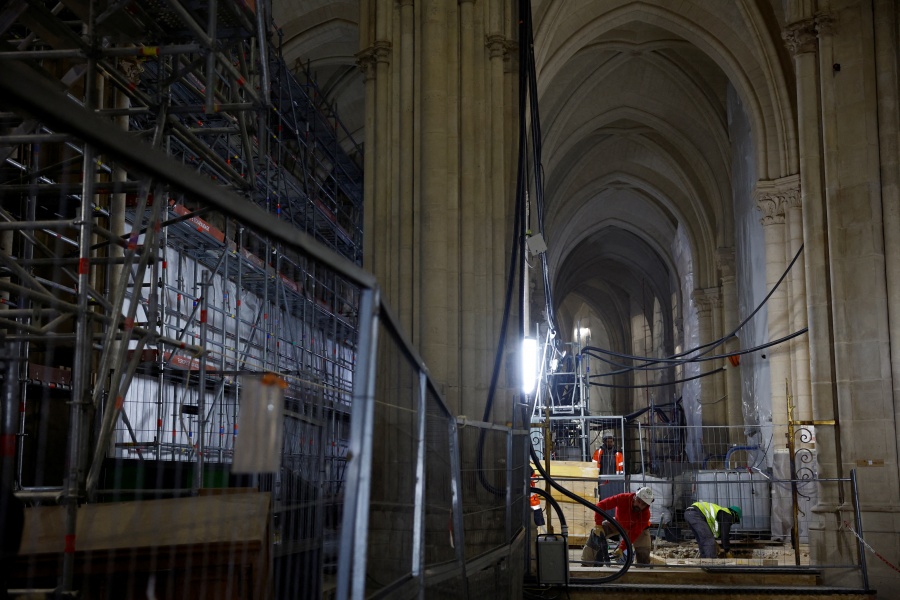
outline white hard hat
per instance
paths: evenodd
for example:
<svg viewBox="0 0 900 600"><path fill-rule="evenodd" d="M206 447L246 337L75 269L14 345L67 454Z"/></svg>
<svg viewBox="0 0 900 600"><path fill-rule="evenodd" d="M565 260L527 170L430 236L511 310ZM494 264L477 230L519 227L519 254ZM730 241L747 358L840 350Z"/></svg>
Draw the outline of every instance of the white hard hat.
<svg viewBox="0 0 900 600"><path fill-rule="evenodd" d="M601 434L601 439L604 440L608 438L614 438L614 432L611 430L603 430Z"/></svg>
<svg viewBox="0 0 900 600"><path fill-rule="evenodd" d="M653 492L650 487L642 487L635 493L636 497L644 502L648 505L652 503L654 498Z"/></svg>

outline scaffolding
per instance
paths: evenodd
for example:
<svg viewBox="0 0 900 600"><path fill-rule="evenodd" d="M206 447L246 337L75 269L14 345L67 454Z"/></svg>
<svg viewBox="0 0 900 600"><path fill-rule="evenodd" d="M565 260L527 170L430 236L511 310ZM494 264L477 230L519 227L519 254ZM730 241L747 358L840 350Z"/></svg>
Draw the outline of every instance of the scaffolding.
<svg viewBox="0 0 900 600"><path fill-rule="evenodd" d="M612 418L604 420L591 419L590 396L590 365L580 351L586 342L579 335L574 342L559 344L548 328L540 351L538 384L535 390L531 413L532 438L539 441L537 451L540 456L545 456L544 445L552 447L551 456L558 460L589 461L602 430L621 426L620 418ZM547 427L546 441L541 427Z"/></svg>
<svg viewBox="0 0 900 600"><path fill-rule="evenodd" d="M259 213L243 207L227 212L189 191L195 185L168 166L147 164L140 154L150 147L190 170L194 177L316 239L354 266L362 262L362 154L306 71L292 72L281 58L265 4L239 0L118 2L78 0L62 3L13 1L0 10L0 70L21 89L0 93L0 325L4 351L3 410L4 482L31 503L61 503L67 510L67 535L75 536L76 507L82 502L198 495L203 489L247 485L273 493L276 594L286 596L286 584L279 589L279 559L294 571L313 554L318 575L290 593L321 594L326 530L335 527L346 453L358 330L359 286L330 265L242 215ZM237 481L226 469L233 456L246 378L274 372L286 382L283 456L278 472ZM61 588L73 588L74 552L65 552ZM130 144L115 148L105 124L128 137ZM104 127L78 125L85 111L103 120Z"/></svg>

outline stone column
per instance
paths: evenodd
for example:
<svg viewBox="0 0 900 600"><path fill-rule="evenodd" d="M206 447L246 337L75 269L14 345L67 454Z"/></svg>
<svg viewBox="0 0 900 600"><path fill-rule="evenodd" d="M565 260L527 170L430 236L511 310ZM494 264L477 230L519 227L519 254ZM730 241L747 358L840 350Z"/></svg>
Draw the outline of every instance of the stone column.
<svg viewBox="0 0 900 600"><path fill-rule="evenodd" d="M900 98L898 94L898 71L897 48L898 40L897 21L900 17L895 0L876 0L873 4L875 13L873 17L875 25L875 64L877 76L879 157L881 162L881 190L885 237L886 281L888 300L891 348L900 348L900 138ZM895 422L900 420L900 352L891 352Z"/></svg>
<svg viewBox="0 0 900 600"><path fill-rule="evenodd" d="M892 410L893 424L896 431L900 422L900 336L900 96L899 69L897 53L899 32L900 8L894 0L875 0L873 4L874 40L874 64L876 75L875 89L878 104L877 111L883 229L884 233L885 279L888 313L892 390ZM897 580L895 572L883 565L873 568L873 588L884 589ZM896 566L900 552L899 548L886 558ZM878 516L885 523L890 519L897 523L896 513L890 516ZM899 463L891 474L892 479L900 477ZM882 535L886 542L893 533L887 529ZM896 525L893 530L894 540L898 529ZM896 511L896 504L891 508Z"/></svg>
<svg viewBox="0 0 900 600"><path fill-rule="evenodd" d="M785 258L786 264L790 263L800 251L801 253L791 268L786 280L788 293L790 332L797 332L807 327L805 270L801 248L803 244L803 229L799 175L783 178L783 192L787 240ZM812 412L809 373L809 336L805 334L792 339L790 343L792 360L791 379L791 391L795 408L793 418L801 420L812 420Z"/></svg>
<svg viewBox="0 0 900 600"><path fill-rule="evenodd" d="M416 345L454 413L482 419L497 343L497 325L502 314L509 245L508 217L514 181L508 154L517 117L515 96L509 93L516 74L505 70L514 16L502 0L361 0L361 65L367 76L367 104L364 265L377 275L383 294L412 342ZM503 375L498 399L506 406L495 413L500 422L510 421L509 400Z"/></svg>
<svg viewBox="0 0 900 600"><path fill-rule="evenodd" d="M700 379L700 399L702 414L702 425L704 426L703 457L720 455L724 456L727 450L727 441L718 428L726 424L725 403L722 398L717 396L716 386L713 375ZM692 295L697 311L698 343L702 346L712 341L716 338L714 323L714 312L718 311L721 301L720 291L716 288L696 289ZM713 361L702 361L700 365L700 374L706 373L715 369Z"/></svg>
<svg viewBox="0 0 900 600"><path fill-rule="evenodd" d="M504 177L493 177L490 181L488 209L485 221L491 233L486 237L489 245L485 257L489 270L486 276L486 306L494 306L494 311L490 314L484 333L487 337L487 348L491 351L496 351L503 314L502 308L505 297L506 277L512 220L510 209L510 198L507 194L508 186ZM489 157L489 171L493 173L508 173L510 168L507 145L510 139L507 130L507 121L504 117L508 71L507 66L510 60L511 47L501 28L500 2L493 2L488 34L485 43L489 56L489 70L490 134L492 142Z"/></svg>
<svg viewBox="0 0 900 600"><path fill-rule="evenodd" d="M804 246L803 256L805 279L808 333L811 406L813 418L819 420L832 420L835 416L835 409L832 336L832 303L827 256L826 214L822 185L823 171L822 167L823 155L820 138L820 109L816 25L814 19L809 18L790 24L782 34L794 59L798 109L798 135L800 166L800 197ZM823 431L818 432L830 438L827 444L820 444L818 459L822 475L828 477L837 476L836 462L839 451L834 431Z"/></svg>
<svg viewBox="0 0 900 600"><path fill-rule="evenodd" d="M720 274L722 294L722 311L723 335L731 334L738 325L738 315L739 311L735 277L735 252L733 247L719 248L717 254L717 262ZM733 444L743 443L743 434L738 428L744 424L742 394L740 372L740 364L736 368L728 359L716 363L726 366L725 383L726 398L725 403L726 423L730 428L731 435L739 434L736 438L728 440ZM724 354L740 350L739 339L731 336L716 352Z"/></svg>
<svg viewBox="0 0 900 600"><path fill-rule="evenodd" d="M371 174L365 177L363 183L364 206L363 215L363 228L365 232L377 231L376 209L374 205L375 193L375 152L364 152L364 172ZM368 47L357 54L357 64L364 77L365 93L367 98L375 98L375 56L373 47ZM363 239L363 265L372 272L376 272L377 264L375 253L375 236L365 235ZM374 132L376 125L376 102L366 102L365 109L365 130Z"/></svg>
<svg viewBox="0 0 900 600"><path fill-rule="evenodd" d="M413 0L399 0L399 29L400 47L398 52L400 65L399 82L399 111L397 132L399 164L394 170L397 174L399 207L398 220L398 251L400 264L397 273L399 278L395 308L401 316L401 324L412 334L418 331L420 312L420 295L414 291L414 273L419 262L415 249L419 245L417 221L419 213L419 198L414 188L418 163L415 159L416 142L414 134L415 126L415 72L416 66L415 41L415 16Z"/></svg>
<svg viewBox="0 0 900 600"><path fill-rule="evenodd" d="M761 221L764 227L766 266L766 291L771 294L767 302L767 322L768 334L766 338L770 342L785 337L789 332L787 285L784 281L779 282L786 269L785 252L785 228L784 224L785 184L782 180L758 181L755 192L757 206L763 214ZM787 447L787 388L791 372L790 343L782 343L760 351L760 356L770 364L773 437L773 451Z"/></svg>
<svg viewBox="0 0 900 600"><path fill-rule="evenodd" d="M421 268L415 275L422 298L421 331L412 333L421 345L423 357L435 379L443 384L443 391L452 411L464 413L460 406L458 365L459 331L458 235L459 221L457 189L451 166L451 152L456 155L458 140L453 114L457 112L456 102L451 98L449 68L457 62L450 50L457 42L448 40L448 18L452 15L455 24L455 14L450 12L447 0L425 0L420 10L421 54L418 58L421 77L420 87L419 158L421 162L419 189L421 196Z"/></svg>
<svg viewBox="0 0 900 600"><path fill-rule="evenodd" d="M793 57L797 92L800 198L804 246L803 257L804 261L809 350L810 399L812 418L818 421L835 421L837 425L817 427L817 461L819 477L837 477L846 476L841 465L841 440L838 434L838 421L835 362L834 298L831 277L832 266L829 257L828 212L823 184L826 176L823 137L832 134L823 132L822 80L833 76L833 66L829 63L825 72L820 65L818 27L824 28L828 18L824 16L816 21L807 5L808 13L795 15L799 18L785 28L783 36ZM816 560L825 563L847 563L855 552L838 529L841 517L839 511L845 499L837 486L822 485L818 491L818 503L813 512L818 522L811 520L809 531L811 553Z"/></svg>
<svg viewBox="0 0 900 600"><path fill-rule="evenodd" d="M834 469L839 476L849 476L851 468L857 470L863 523L896 523L900 488L898 480L898 438L891 364L897 349L890 348L890 303L887 286L886 238L895 235L881 219L885 208L876 147L882 141L879 136L877 78L873 63L877 52L873 33L877 30L872 2L860 2L832 14L816 15L821 112L820 133L823 144L823 173L832 311L834 381L836 433ZM884 553L886 561L896 563L899 552L896 530L874 525L866 539L874 547L888 548ZM870 563L873 588L898 590L896 574L874 560ZM827 508L837 512L843 520L852 518L848 497L839 495L821 506L825 527L830 526ZM840 545L840 536L826 529L821 551L853 556L852 549ZM818 443L821 459L825 444ZM836 545L829 545L831 536L837 540ZM820 441L823 428L816 428ZM896 32L896 11L892 18Z"/></svg>
<svg viewBox="0 0 900 600"><path fill-rule="evenodd" d="M481 231L484 200L476 191L477 135L477 122L475 78L474 0L458 0L459 6L460 36L459 103L461 157L460 162L460 189L459 193L461 248L460 283L461 302L462 348L460 370L462 382L477 382L478 366L482 357L480 352L482 339L480 322L483 311L483 304L476 272L483 257L478 254L482 238Z"/></svg>

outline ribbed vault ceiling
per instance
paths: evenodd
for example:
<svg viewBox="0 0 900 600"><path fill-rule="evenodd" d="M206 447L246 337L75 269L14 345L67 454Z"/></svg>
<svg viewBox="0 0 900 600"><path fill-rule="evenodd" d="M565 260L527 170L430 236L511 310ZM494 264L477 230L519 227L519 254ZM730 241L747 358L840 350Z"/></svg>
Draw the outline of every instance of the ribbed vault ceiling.
<svg viewBox="0 0 900 600"><path fill-rule="evenodd" d="M576 318L585 318L621 351L632 351L629 341L646 335L634 326L654 327L654 306L662 307L664 327L671 331L672 319L681 317L682 279L689 275L675 257L679 228L687 240L695 288L718 286L717 252L734 244L731 140L729 132L729 88L750 116L762 180L793 159L773 149L785 146L783 136L787 97L765 79L778 80L786 55L781 43L777 15L770 3L751 0L691 2L566 0L536 0L533 4L545 175L545 222L555 300L564 336L568 337ZM654 331L653 338L668 333Z"/></svg>
<svg viewBox="0 0 900 600"><path fill-rule="evenodd" d="M649 318L656 301L670 320L678 313L681 292L673 245L680 227L686 234L696 288L717 286L716 252L734 245L728 102L729 87L733 88L751 124L759 180L795 173L796 156L791 153L794 128L783 75L788 59L779 35L783 21L781 3L768 0L707 0L689 3L666 0L533 0L533 8L545 179L545 227L555 300L566 338L577 312L604 328L602 338L627 344L631 316L640 311ZM357 1L313 0L275 0L274 17L283 29L284 53L290 65L299 59L316 75L323 95L332 103L358 143L364 142L364 92L362 75L357 69L359 5Z"/></svg>

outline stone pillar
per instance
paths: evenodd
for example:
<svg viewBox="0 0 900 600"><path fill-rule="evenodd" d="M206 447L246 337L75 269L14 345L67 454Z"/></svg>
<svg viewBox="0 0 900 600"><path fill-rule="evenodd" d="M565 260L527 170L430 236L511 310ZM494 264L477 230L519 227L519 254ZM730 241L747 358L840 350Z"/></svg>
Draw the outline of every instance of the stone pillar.
<svg viewBox="0 0 900 600"><path fill-rule="evenodd" d="M876 114L880 97L873 61L878 51L873 35L877 30L872 2L841 6L837 13L811 15L790 25L785 35L794 56L797 78L803 228L806 260L806 289L810 344L810 381L812 417L821 424L816 427L818 468L820 477L848 477L853 467L883 462L885 468L858 469L862 522L874 523L896 521L897 489L897 422L884 417L897 406L890 389L892 352L890 347L887 240L895 235L881 219L885 210L878 165L872 158L881 139ZM856 559L855 540L841 529L841 522L854 519L850 495L834 486L822 485L814 513L818 520L810 526L810 553L821 563L845 564ZM876 547L881 542L888 544L887 561L897 561L896 534L876 524L867 539ZM873 572L881 568L881 581L895 586L895 575L870 561L870 577L874 588L883 589ZM893 23L892 35L896 35L896 6L887 15ZM841 580L841 573L829 572L825 582ZM890 62L896 69L896 47L893 43ZM893 89L886 96L896 97L896 78Z"/></svg>
<svg viewBox="0 0 900 600"><path fill-rule="evenodd" d="M458 190L454 159L459 141L454 115L457 111L457 99L451 96L448 71L457 64L455 30L447 26L451 16L453 25L458 21L447 0L426 0L421 8L421 55L417 57L421 74L420 95L419 150L416 157L421 161L419 189L422 210L420 255L422 262L414 277L418 282L422 300L421 330L412 332L413 338L420 345L424 359L436 380L443 384L443 393L452 411L465 414L465 410L460 404L458 359L459 339L459 229Z"/></svg>
<svg viewBox="0 0 900 600"><path fill-rule="evenodd" d="M704 426L703 455L701 459L711 456L724 456L727 450L727 441L721 434L718 428L726 424L725 403L721 397L717 397L716 383L711 375L700 380L700 399L702 414L702 425ZM718 311L721 302L720 291L716 288L696 289L691 296L697 309L698 342L701 347L716 339L714 320L714 312ZM700 374L706 373L715 369L713 361L702 361L700 365Z"/></svg>
<svg viewBox="0 0 900 600"><path fill-rule="evenodd" d="M839 475L848 476L851 468L857 470L863 523L873 523L867 540L874 548L883 547L886 561L895 563L900 552L895 529L876 524L896 523L900 491L898 483L898 437L891 367L890 326L890 303L887 287L888 268L885 240L895 235L881 219L885 207L876 147L882 141L879 137L877 76L873 63L877 51L874 39L876 27L872 3L860 2L850 10L845 8L831 15L816 15L821 113L820 133L823 141L823 166L830 281L832 291L834 387L836 397L837 445L834 468ZM872 560L872 587L898 592L896 573ZM847 497L837 497L843 503L818 507L822 510L833 508L843 520L852 517ZM819 546L826 552L837 553L845 548L828 548L827 540ZM896 32L896 10L891 18ZM896 89L887 92L889 98Z"/></svg>
<svg viewBox="0 0 900 600"><path fill-rule="evenodd" d="M900 421L900 333L900 93L900 77L897 53L899 32L900 8L895 0L875 0L873 4L875 88L878 103L877 112L883 228L884 233L885 283L887 296L893 408L893 425L896 432ZM896 573L883 565L871 568L873 587L884 590L898 587ZM896 540L896 525L893 530L886 527L878 542L889 543L892 533ZM887 560L897 565L900 548L895 547L893 555L887 554ZM887 524L890 519L897 523L896 511L894 515L879 515L878 520ZM900 478L900 463L891 473L891 478Z"/></svg>
<svg viewBox="0 0 900 600"><path fill-rule="evenodd" d="M803 229L799 175L784 178L785 221L787 233L785 261L788 265L800 251L801 253L791 268L786 279L788 294L790 333L800 331L807 327L805 270L801 247L803 243ZM793 398L794 411L793 418L801 420L812 420L812 412L809 373L809 336L805 334L792 339L790 343L792 360L791 379L791 391Z"/></svg>
<svg viewBox="0 0 900 600"><path fill-rule="evenodd" d="M516 74L506 69L515 17L503 0L361 0L361 66L367 74L367 104L364 265L376 274L387 302L423 358L453 412L481 420L493 367L508 264L510 204L515 181L508 147L514 144L517 98L511 92ZM504 369L493 413L497 421L507 423L512 416ZM511 331L516 333L516 307L511 320Z"/></svg>
<svg viewBox="0 0 900 600"><path fill-rule="evenodd" d="M399 279L397 290L396 309L402 314L401 323L409 333L417 332L421 313L420 296L414 289L414 274L418 261L418 256L414 250L419 247L417 216L420 212L419 197L415 192L415 183L418 164L414 159L416 146L415 135L415 81L414 77L416 65L415 44L415 16L413 0L399 0L400 39L399 58L400 63L399 88L399 114L397 131L400 165L407 165L407 168L396 168L399 205L398 222L398 259L400 263L397 272Z"/></svg>
<svg viewBox="0 0 900 600"><path fill-rule="evenodd" d="M811 407L813 418L819 420L832 420L835 416L835 409L832 337L831 293L827 255L826 214L822 185L822 150L820 138L819 74L817 52L816 25L814 19L808 18L790 24L782 34L794 59L798 109L798 135L800 166L800 198L804 246L803 256L805 279L808 334ZM819 437L826 436L826 444L820 444L818 458L822 476L837 477L836 462L839 444L832 431L819 430ZM819 501L824 501L830 493L824 489Z"/></svg>
<svg viewBox="0 0 900 600"><path fill-rule="evenodd" d="M476 136L477 119L476 108L475 73L474 0L458 0L460 28L459 98L461 127L460 142L461 153L459 202L460 210L461 259L460 272L461 322L462 328L461 381L477 382L478 364L483 357L480 352L481 332L480 321L484 310L476 272L479 267L475 264L485 258L478 252L481 241L481 216L484 200L476 191L476 167L477 159Z"/></svg>
<svg viewBox="0 0 900 600"><path fill-rule="evenodd" d="M487 237L488 247L484 258L489 268L485 283L486 301L485 306L494 306L494 311L490 315L483 334L487 337L487 349L495 351L499 338L506 287L506 274L508 267L508 254L511 247L510 237L512 228L512 216L508 184L503 177L492 177L488 192L490 196L485 221L494 233ZM491 136L490 154L485 158L489 163L489 173L504 173L509 171L510 165L508 145L512 138L508 129L509 121L505 114L509 104L506 99L509 80L514 78L509 68L511 56L515 56L515 48L504 34L501 6L500 2L493 2L488 34L484 38L490 61L488 80L490 85L488 90Z"/></svg>
<svg viewBox="0 0 900 600"><path fill-rule="evenodd" d="M898 40L897 21L899 17L897 3L893 0L876 0L873 4L875 12L873 17L875 25L875 64L877 76L879 157L881 162L881 190L885 237L886 279L888 301L891 347L900 349L900 138L900 98L898 94L898 71L897 48ZM900 422L900 352L891 352L894 407L894 420Z"/></svg>
<svg viewBox="0 0 900 600"><path fill-rule="evenodd" d="M733 247L719 248L717 254L717 262L721 278L722 300L722 313L723 335L731 334L737 327L739 310L736 287L735 274L735 252ZM740 364L736 367L727 359L717 363L725 366L725 386L726 396L725 403L726 423L730 428L731 435L736 437L728 441L733 444L744 443L744 438L738 428L744 424L742 394L740 372ZM740 350L739 339L731 336L716 352L724 354Z"/></svg>
<svg viewBox="0 0 900 600"><path fill-rule="evenodd" d="M363 215L363 228L365 232L378 230L378 222L376 218L376 209L374 205L375 193L375 152L364 152L364 170L371 175L365 177L363 183L364 206ZM374 47L369 47L357 54L357 64L364 77L365 93L368 98L375 98L375 62ZM363 239L363 265L375 274L379 263L376 259L375 236L365 235ZM365 130L374 132L376 125L376 102L367 102L365 106Z"/></svg>
<svg viewBox="0 0 900 600"><path fill-rule="evenodd" d="M771 294L767 302L767 340L774 341L786 336L789 332L787 285L784 281L779 282L786 269L785 252L785 224L784 209L786 189L784 180L758 181L755 192L757 205L763 214L761 221L764 227L766 266L766 290ZM773 436L772 451L787 447L787 389L791 372L790 343L782 343L759 351L760 356L770 364Z"/></svg>

